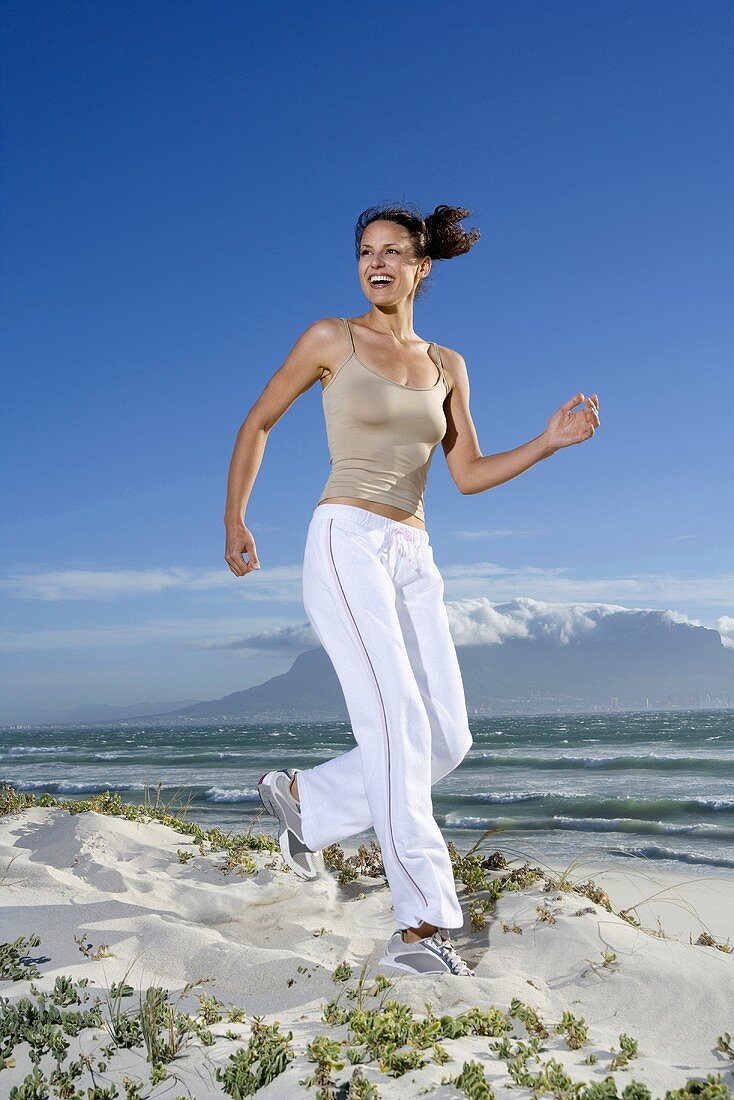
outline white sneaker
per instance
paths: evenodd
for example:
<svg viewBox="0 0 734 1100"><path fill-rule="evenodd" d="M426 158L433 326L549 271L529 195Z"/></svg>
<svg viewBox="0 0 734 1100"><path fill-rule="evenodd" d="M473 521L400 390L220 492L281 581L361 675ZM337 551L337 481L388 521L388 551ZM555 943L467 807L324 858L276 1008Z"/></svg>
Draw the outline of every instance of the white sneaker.
<svg viewBox="0 0 734 1100"><path fill-rule="evenodd" d="M279 824L278 835L281 852L286 863L300 877L308 879L316 879L318 872L314 859L315 853L305 845L302 830L301 805L290 792L290 783L295 773L293 769L267 771L260 777L257 787L260 798L267 811L277 818Z"/></svg>
<svg viewBox="0 0 734 1100"><path fill-rule="evenodd" d="M432 935L410 942L405 942L402 937L402 932L399 928L389 940L385 954L378 965L388 965L415 974L450 973L459 975L474 976L474 971L470 969L457 953L451 942L448 929L439 929Z"/></svg>

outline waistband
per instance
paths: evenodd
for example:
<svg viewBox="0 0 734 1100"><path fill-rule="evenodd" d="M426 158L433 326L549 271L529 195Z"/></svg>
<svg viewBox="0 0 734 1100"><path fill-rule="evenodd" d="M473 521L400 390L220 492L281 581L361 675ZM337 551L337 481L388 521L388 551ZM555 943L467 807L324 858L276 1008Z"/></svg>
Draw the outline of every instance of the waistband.
<svg viewBox="0 0 734 1100"><path fill-rule="evenodd" d="M346 521L350 524L372 530L377 529L386 532L391 532L417 545L426 545L429 541L429 535L428 531L356 506L340 503L324 503L316 506L311 520L319 518L323 519L330 518Z"/></svg>

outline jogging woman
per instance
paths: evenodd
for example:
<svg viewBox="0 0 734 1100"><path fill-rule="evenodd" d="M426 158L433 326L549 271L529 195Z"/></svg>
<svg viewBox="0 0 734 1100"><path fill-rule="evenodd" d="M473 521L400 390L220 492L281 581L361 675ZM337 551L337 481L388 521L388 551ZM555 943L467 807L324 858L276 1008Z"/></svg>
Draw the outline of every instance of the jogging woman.
<svg viewBox="0 0 734 1100"><path fill-rule="evenodd" d="M460 223L469 210L441 205L424 219L418 210L401 204L371 207L358 218L355 237L360 286L370 306L366 313L353 319L326 317L307 328L264 389L239 430L230 467L225 518L227 564L240 577L260 567L255 540L243 517L270 431L298 396L320 380L331 463L329 476L309 523L303 562L303 604L315 634L331 660L341 684L356 745L344 754L308 769L266 771L257 784L264 806L278 819L280 848L288 865L304 879L317 876L314 856L323 848L373 827L379 843L398 925L380 962L413 973L474 974L452 946L450 932L464 925L448 848L433 814L431 786L458 766L472 745L461 673L443 599L444 587L425 525L424 490L432 455L441 441L451 476L462 494L475 494L509 481L559 449L589 439L599 425L598 398L578 393L552 414L543 433L510 451L483 456L470 412L468 371L462 354L415 335L412 308L433 263L466 253L480 236L476 229L465 232Z"/></svg>

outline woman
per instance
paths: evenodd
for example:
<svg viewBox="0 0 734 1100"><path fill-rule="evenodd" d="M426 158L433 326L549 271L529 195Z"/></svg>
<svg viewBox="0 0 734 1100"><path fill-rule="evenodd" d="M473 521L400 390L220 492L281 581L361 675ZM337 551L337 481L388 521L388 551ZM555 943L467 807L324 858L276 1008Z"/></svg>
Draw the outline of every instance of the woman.
<svg viewBox="0 0 734 1100"><path fill-rule="evenodd" d="M397 924L381 962L415 974L444 972L473 975L451 944L450 930L464 927L449 852L432 811L431 785L457 767L472 744L460 671L443 600L444 586L426 530L423 498L428 469L436 446L441 441L451 475L462 494L474 494L508 481L561 448L590 438L599 423L597 398L577 394L552 414L543 433L511 451L482 456L470 412L467 367L460 353L419 338L413 330L413 307L433 262L466 253L480 236L475 228L466 233L459 223L470 211L442 205L424 219L414 207L384 205L367 209L356 222L356 248L360 286L369 303L368 312L352 320L326 317L304 331L281 368L271 378L239 430L230 468L226 510L226 561L236 577L260 568L254 536L244 523L244 512L271 429L299 395L320 379L331 462L330 474L308 527L303 566L303 603L314 631L333 664L341 684L357 746L311 769L266 771L257 784L264 806L278 818L281 851L288 865L303 878L316 877L315 853L372 826L379 841Z"/></svg>

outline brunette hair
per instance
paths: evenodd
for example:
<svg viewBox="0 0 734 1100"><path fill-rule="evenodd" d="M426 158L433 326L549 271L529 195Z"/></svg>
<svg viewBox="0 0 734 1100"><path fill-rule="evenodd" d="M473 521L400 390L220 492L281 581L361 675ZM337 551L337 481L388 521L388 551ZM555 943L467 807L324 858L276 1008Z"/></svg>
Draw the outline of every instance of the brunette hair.
<svg viewBox="0 0 734 1100"><path fill-rule="evenodd" d="M360 256L362 235L367 226L375 220L388 220L398 223L408 230L416 259L420 260L427 256L434 260L445 260L466 253L480 237L480 230L474 227L466 232L459 222L472 214L469 209L441 204L424 218L419 209L411 204L403 203L386 203L371 207L361 213L356 224L355 234L356 258ZM424 291L425 277L418 286L415 297L419 297Z"/></svg>

